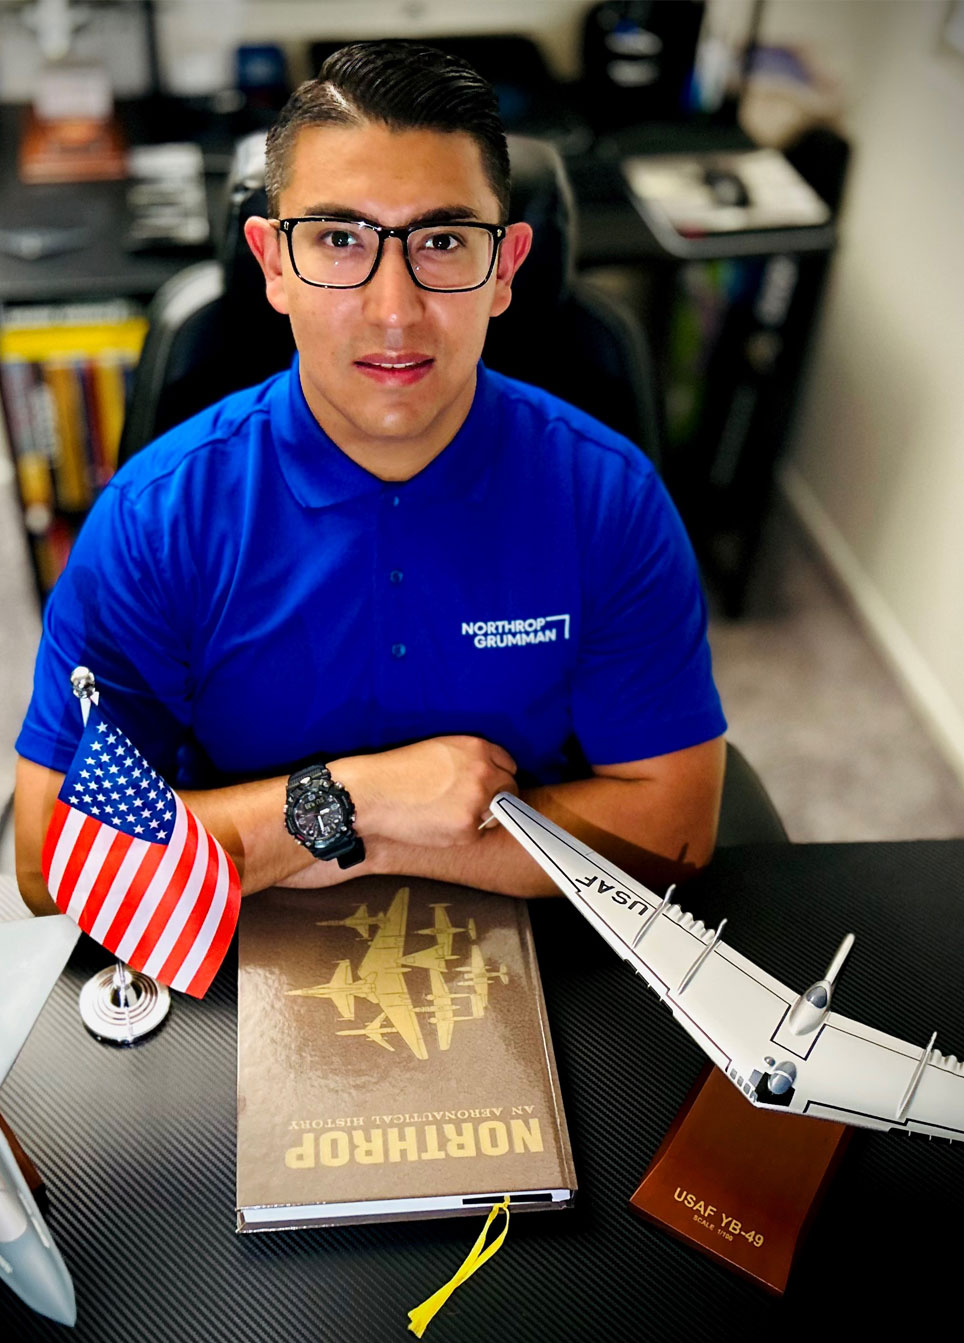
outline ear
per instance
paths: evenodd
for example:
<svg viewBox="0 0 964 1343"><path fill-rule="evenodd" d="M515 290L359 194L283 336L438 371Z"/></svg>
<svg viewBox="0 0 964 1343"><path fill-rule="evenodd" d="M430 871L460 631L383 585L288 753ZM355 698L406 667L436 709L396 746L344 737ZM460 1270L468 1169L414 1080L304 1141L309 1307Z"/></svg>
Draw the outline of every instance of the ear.
<svg viewBox="0 0 964 1343"><path fill-rule="evenodd" d="M251 251L261 268L265 278L266 296L272 307L280 313L288 314L288 305L282 268L281 233L265 218L253 216L245 220L244 235Z"/></svg>
<svg viewBox="0 0 964 1343"><path fill-rule="evenodd" d="M495 290L490 315L497 316L507 309L511 301L511 286L513 278L528 254L532 244L533 230L529 224L521 222L508 225L507 233L501 244L497 265Z"/></svg>

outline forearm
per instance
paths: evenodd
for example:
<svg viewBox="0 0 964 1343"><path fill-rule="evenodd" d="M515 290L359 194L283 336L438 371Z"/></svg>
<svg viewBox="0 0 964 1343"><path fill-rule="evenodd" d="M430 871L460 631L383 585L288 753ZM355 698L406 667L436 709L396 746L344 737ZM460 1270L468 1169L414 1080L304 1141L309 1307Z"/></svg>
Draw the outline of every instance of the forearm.
<svg viewBox="0 0 964 1343"><path fill-rule="evenodd" d="M294 840L285 827L284 816L287 776L281 776L210 790L179 790L179 795L209 833L217 839L233 861L239 872L242 895L262 890L296 876L300 871L334 866L338 871L336 864L318 864L308 851ZM326 884L323 873L317 873L317 885Z"/></svg>
<svg viewBox="0 0 964 1343"><path fill-rule="evenodd" d="M311 856L289 836L283 821L286 778L278 778L209 790L180 792L181 798L234 861L241 877L244 894L272 885L315 863ZM64 775L20 758L18 762L15 795L16 864L19 891L34 914L56 913L56 907L49 895L41 867L43 842ZM315 884L323 884L316 874Z"/></svg>
<svg viewBox="0 0 964 1343"><path fill-rule="evenodd" d="M528 790L521 794L528 803L632 875L659 892L692 874L712 856L720 793L713 777L683 798L661 786L657 779L598 777ZM367 861L347 875L379 874L420 876L527 898L558 894L557 886L508 832L497 824L475 834L470 842L441 847L404 843L374 835L366 837ZM307 888L327 883L316 870L331 864L317 863L281 883Z"/></svg>
<svg viewBox="0 0 964 1343"><path fill-rule="evenodd" d="M475 839L477 823L492 796L502 788L513 788L514 762L500 747L473 737L446 737L372 754L330 762L334 776L348 787L358 813L357 832L380 851L393 841L443 848ZM286 776L276 777L208 790L179 790L181 798L236 863L244 895L275 885L296 882L312 886L334 885L376 868L371 863L345 870L334 861L317 861L288 831L285 824ZM22 758L18 760L16 793L17 873L25 899L35 913L55 913L40 869L43 841L64 775Z"/></svg>
<svg viewBox="0 0 964 1343"><path fill-rule="evenodd" d="M205 792L182 793L183 799L232 856L241 874L243 895L273 885L329 886L369 872L397 870L377 863L376 856L390 852L394 843L443 849L476 839L478 821L493 794L503 788L513 788L514 762L500 747L475 737L445 737L362 756L345 757L329 761L332 777L347 788L356 812L356 831L372 852L364 863L343 870L335 860L317 860L288 833L284 821L286 778L282 777Z"/></svg>
<svg viewBox="0 0 964 1343"><path fill-rule="evenodd" d="M721 737L653 760L599 767L591 778L530 789L521 794L528 803L631 875L657 891L686 878L708 862L714 849L722 788L725 748ZM478 844L440 852L394 849L381 859L387 871L435 877L511 894L531 896L555 893L555 887L539 866L505 830L498 826L481 832Z"/></svg>

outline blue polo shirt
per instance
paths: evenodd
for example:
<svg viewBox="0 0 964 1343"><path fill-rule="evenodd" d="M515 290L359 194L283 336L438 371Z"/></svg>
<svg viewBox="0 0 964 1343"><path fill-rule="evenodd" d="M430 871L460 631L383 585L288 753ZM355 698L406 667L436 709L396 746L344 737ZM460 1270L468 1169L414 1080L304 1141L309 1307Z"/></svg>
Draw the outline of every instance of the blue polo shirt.
<svg viewBox="0 0 964 1343"><path fill-rule="evenodd" d="M118 473L95 504L47 606L32 701L16 746L24 757L65 772L82 730L68 675L81 662L93 669L105 708L162 775L184 787L283 772L304 759L370 751L442 734L473 733L499 743L515 757L525 782L564 778L578 759L601 765L651 757L717 737L726 727L711 674L704 605L692 552L680 521L650 463L634 445L558 399L480 367L473 407L453 442L417 476L403 483L383 482L356 465L322 432L303 398L296 359L290 371L226 399L163 436Z"/></svg>

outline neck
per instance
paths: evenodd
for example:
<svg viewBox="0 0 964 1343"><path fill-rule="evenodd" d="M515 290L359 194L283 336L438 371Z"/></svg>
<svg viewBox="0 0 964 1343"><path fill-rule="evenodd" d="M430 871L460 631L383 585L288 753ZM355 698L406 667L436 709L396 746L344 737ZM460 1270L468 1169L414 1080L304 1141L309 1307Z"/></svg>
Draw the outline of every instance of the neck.
<svg viewBox="0 0 964 1343"><path fill-rule="evenodd" d="M458 399L443 408L426 424L420 424L418 432L409 436L402 432L366 433L362 427L342 414L328 402L301 375L301 387L311 413L323 431L342 452L364 470L380 480L401 482L411 479L427 467L449 444L461 428L471 410L476 390L477 376L475 372Z"/></svg>

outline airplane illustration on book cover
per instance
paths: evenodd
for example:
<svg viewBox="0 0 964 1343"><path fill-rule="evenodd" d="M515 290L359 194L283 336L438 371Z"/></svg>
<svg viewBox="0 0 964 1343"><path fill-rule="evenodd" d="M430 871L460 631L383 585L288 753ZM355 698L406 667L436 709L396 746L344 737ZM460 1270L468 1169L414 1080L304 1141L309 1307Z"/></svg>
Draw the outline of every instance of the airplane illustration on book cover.
<svg viewBox="0 0 964 1343"><path fill-rule="evenodd" d="M0 1277L30 1308L63 1324L73 1325L77 1319L73 1282L4 1134L0 1131ZM0 940L0 1084L6 1078L81 933L78 925L65 915L3 922Z"/></svg>
<svg viewBox="0 0 964 1343"><path fill-rule="evenodd" d="M481 1019L488 1005L489 985L495 979L507 982L506 966L489 967L475 941L475 926L463 928L452 925L445 903L432 904L433 926L416 930L419 936L435 938L432 943L407 952L409 887L399 888L386 912L370 914L366 904L344 919L319 921L319 926L351 928L368 944L355 973L350 958L339 961L331 979L323 984L288 991L290 995L330 999L342 1021L355 1021L356 1001L370 1002L380 1010L364 1025L337 1030L339 1035L359 1037L393 1052L395 1045L390 1037L398 1037L419 1060L428 1060L429 1052L419 1019L423 1015L434 1028L439 1051L450 1049L456 1022ZM408 989L408 978L415 970L427 973L429 987L423 998L429 1006L416 1005ZM450 968L452 962L463 959L453 949L456 936L467 933L470 939L469 963ZM456 1011L455 1002L468 999L467 1010ZM463 976L452 983L452 973Z"/></svg>
<svg viewBox="0 0 964 1343"><path fill-rule="evenodd" d="M935 1050L936 1031L925 1045L908 1043L832 1011L833 984L855 939L847 934L823 977L801 992L790 989L721 940L725 919L714 931L670 901L673 887L661 898L516 797L502 792L493 799L491 812L533 857L612 948L635 969L668 1006L678 1022L752 1104L882 1130L894 1128L964 1141L964 1063Z"/></svg>

